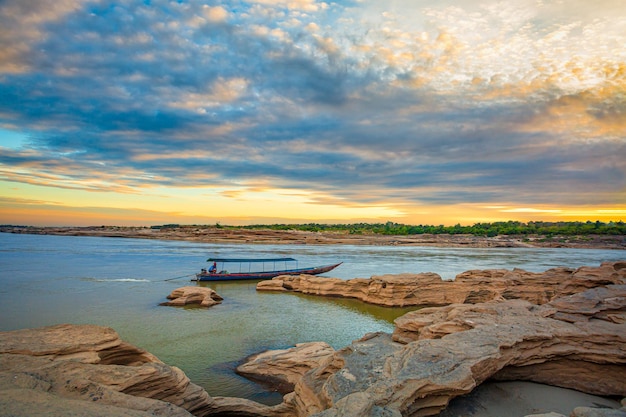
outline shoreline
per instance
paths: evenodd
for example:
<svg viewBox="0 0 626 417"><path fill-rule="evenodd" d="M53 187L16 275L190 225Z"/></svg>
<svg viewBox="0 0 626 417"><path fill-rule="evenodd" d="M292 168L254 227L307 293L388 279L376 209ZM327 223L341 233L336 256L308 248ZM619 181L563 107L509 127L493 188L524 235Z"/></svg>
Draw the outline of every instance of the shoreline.
<svg viewBox="0 0 626 417"><path fill-rule="evenodd" d="M207 243L274 244L329 245L417 246L487 248L561 248L626 250L626 236L622 235L551 236L533 235L501 235L493 237L486 237L463 234L382 235L368 234L361 235L333 232L311 232L291 230L280 231L267 229L233 229L226 227L202 226L154 227L145 226L141 227L99 226L69 227L5 226L0 226L0 233L108 237L191 241Z"/></svg>

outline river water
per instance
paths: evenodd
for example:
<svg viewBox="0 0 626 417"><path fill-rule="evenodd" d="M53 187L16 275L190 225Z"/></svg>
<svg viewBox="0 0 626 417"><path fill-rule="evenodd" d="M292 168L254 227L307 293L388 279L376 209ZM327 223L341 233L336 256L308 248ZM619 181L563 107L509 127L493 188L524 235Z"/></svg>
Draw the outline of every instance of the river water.
<svg viewBox="0 0 626 417"><path fill-rule="evenodd" d="M203 387L213 396L237 396L269 404L281 402L281 396L236 375L233 368L245 357L263 350L286 348L302 342L325 341L338 350L369 332L380 331L393 332L393 319L410 310L376 307L352 300L255 291L256 282L207 283L224 298L223 303L208 309L193 307L180 308L158 306L171 291L181 286L197 284L188 282L190 275L205 267L208 256L245 258L296 257L300 267L331 264L342 261L343 265L325 275L345 279L392 273L436 272L445 279L453 279L456 274L473 269L520 268L537 273L553 267L598 266L602 261L626 260L626 251L615 250L543 249L518 248L484 249L418 247L274 245L211 244L193 242L111 238L27 235L0 233L0 332L64 323L105 325L114 328L123 339L154 354L166 363L181 368L193 382Z"/></svg>

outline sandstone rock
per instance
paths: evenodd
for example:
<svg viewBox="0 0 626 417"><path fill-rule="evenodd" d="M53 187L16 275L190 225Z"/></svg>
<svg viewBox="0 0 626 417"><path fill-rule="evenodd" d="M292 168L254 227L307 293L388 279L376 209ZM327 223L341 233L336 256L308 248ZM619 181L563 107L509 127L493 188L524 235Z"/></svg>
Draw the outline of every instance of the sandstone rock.
<svg viewBox="0 0 626 417"><path fill-rule="evenodd" d="M599 286L626 284L626 261L620 262L606 262L597 267L582 267L577 269L563 268L556 268L540 273L527 272L521 269L471 270L457 275L454 281L442 280L439 275L432 273L388 275L374 276L368 279L360 278L346 280L305 275L295 276L280 276L270 280L262 281L257 284L257 291L290 291L313 295L354 298L369 303L385 306L403 307L410 306L441 306L459 303L473 304L503 299L523 299L535 304L544 304L555 298L580 292Z"/></svg>
<svg viewBox="0 0 626 417"><path fill-rule="evenodd" d="M351 416L388 415L392 416L399 415L398 410L393 407L387 407L373 397L367 388L387 378L386 363L388 357L401 350L403 346L392 341L390 335L383 333L373 333L365 336L351 345L339 350L318 367L306 373L296 385L294 393L293 402L300 416L314 415L337 405L337 409L329 412L329 416L338 415ZM363 414L368 409L371 414Z"/></svg>
<svg viewBox="0 0 626 417"><path fill-rule="evenodd" d="M170 301L162 303L159 305L168 306L183 306L191 304L198 304L204 307L210 307L216 304L220 304L222 302L223 298L212 289L208 287L192 286L186 286L174 290L167 297Z"/></svg>
<svg viewBox="0 0 626 417"><path fill-rule="evenodd" d="M101 416L191 416L230 415L280 417L292 414L288 404L270 407L237 398L211 398L205 390L191 382L180 369L164 364L151 354L122 341L112 329L93 325L58 325L44 328L0 333L0 415L23 416L41 415L56 416L80 415Z"/></svg>
<svg viewBox="0 0 626 417"><path fill-rule="evenodd" d="M267 406L245 399L230 397L214 397L214 401L209 407L205 415L206 416L235 417L294 417L294 410L291 404L287 402L274 406Z"/></svg>
<svg viewBox="0 0 626 417"><path fill-rule="evenodd" d="M332 356L335 351L331 346L324 342L312 342L299 344L292 348L283 350L272 350L254 355L247 359L245 363L237 367L236 371L243 376L262 382L265 382L270 384L281 393L285 394L293 391L296 382L309 370L317 367L323 362Z"/></svg>
<svg viewBox="0 0 626 417"><path fill-rule="evenodd" d="M573 417L626 417L626 411L616 409L604 408L582 407L576 407L573 411L570 416Z"/></svg>
<svg viewBox="0 0 626 417"><path fill-rule="evenodd" d="M422 416L438 414L452 398L468 393L486 379L523 380L539 382L598 395L626 395L626 324L610 317L626 312L626 285L612 285L555 300L540 307L523 300L505 300L473 305L461 304L418 310L396 320L397 328L392 337L379 334L362 339L336 352L330 360L306 373L296 385L294 395L290 398L300 417L318 413L323 417L355 415L355 402L365 416L393 415ZM583 315L572 314L581 299L587 300L588 308L583 306ZM561 314L567 314L567 321L558 319Z"/></svg>
<svg viewBox="0 0 626 417"><path fill-rule="evenodd" d="M36 415L36 408L44 409L49 405L62 411L66 405L81 409L81 402L88 402L94 414L105 414L119 411L121 415L132 415L131 410L160 415L185 415L201 409L212 400L201 388L192 384L179 369L165 365L149 353L123 342L112 329L87 325L60 325L44 328L0 333L0 384L3 402L10 403L13 408L18 407L25 416L30 412ZM29 401L31 391L36 401Z"/></svg>
<svg viewBox="0 0 626 417"><path fill-rule="evenodd" d="M347 280L306 275L294 276L280 276L270 280L262 281L257 284L257 291L292 291L312 295L353 298L370 303L386 306L437 305L443 305L463 301L446 290L450 285L450 281L443 281L439 275L430 273L423 274L407 274L374 276L370 279L358 278Z"/></svg>

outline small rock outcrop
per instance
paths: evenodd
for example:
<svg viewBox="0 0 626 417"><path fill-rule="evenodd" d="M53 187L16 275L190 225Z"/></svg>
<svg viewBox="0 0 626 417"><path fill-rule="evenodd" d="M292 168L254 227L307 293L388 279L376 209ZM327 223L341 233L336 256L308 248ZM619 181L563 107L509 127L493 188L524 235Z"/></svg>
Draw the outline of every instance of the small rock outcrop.
<svg viewBox="0 0 626 417"><path fill-rule="evenodd" d="M168 306L183 306L193 304L197 304L203 307L210 307L214 305L219 304L223 301L223 298L214 290L208 287L192 286L186 286L173 290L166 298L170 300L159 305Z"/></svg>
<svg viewBox="0 0 626 417"><path fill-rule="evenodd" d="M393 307L420 306L442 306L461 303L475 304L501 299L523 299L535 304L543 304L555 298L577 293L596 286L626 284L626 261L602 263L599 267L555 268L539 273L530 272L520 269L470 270L457 275L454 281L442 280L438 274L432 273L385 275L346 280L305 275L295 276L281 276L257 283L257 291L290 291L313 295L353 298L372 304Z"/></svg>

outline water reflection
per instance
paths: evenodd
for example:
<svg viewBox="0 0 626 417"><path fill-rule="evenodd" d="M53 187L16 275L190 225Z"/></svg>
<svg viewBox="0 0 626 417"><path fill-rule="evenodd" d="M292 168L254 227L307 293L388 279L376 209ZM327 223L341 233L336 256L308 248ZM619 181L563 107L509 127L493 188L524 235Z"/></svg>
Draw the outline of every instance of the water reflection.
<svg viewBox="0 0 626 417"><path fill-rule="evenodd" d="M281 303L279 298L286 297L297 297L310 304L314 308L324 309L330 306L337 307L360 314L366 315L378 320L383 320L391 324L396 318L416 309L418 307L388 307L371 304L352 298L319 296L294 292L264 292L264 294L272 294L278 298L275 302ZM243 291L256 291L256 285L262 280L248 280L244 281L227 281L197 282L198 286L211 288L223 297L227 294L234 294Z"/></svg>
<svg viewBox="0 0 626 417"><path fill-rule="evenodd" d="M417 307L387 307L366 303L356 299L335 297L322 297L314 295L295 293L288 293L292 296L299 297L321 309L327 308L331 305L360 314L369 316L378 320L382 320L391 324L397 318L409 312L417 309Z"/></svg>

